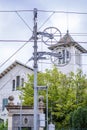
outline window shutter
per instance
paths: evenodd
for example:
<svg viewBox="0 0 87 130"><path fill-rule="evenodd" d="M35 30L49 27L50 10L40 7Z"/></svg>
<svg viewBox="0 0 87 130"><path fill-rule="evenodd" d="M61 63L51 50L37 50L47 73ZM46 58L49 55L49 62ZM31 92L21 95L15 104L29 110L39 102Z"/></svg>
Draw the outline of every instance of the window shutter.
<svg viewBox="0 0 87 130"><path fill-rule="evenodd" d="M6 98L3 99L2 109L3 111L5 107L8 103L8 99Z"/></svg>

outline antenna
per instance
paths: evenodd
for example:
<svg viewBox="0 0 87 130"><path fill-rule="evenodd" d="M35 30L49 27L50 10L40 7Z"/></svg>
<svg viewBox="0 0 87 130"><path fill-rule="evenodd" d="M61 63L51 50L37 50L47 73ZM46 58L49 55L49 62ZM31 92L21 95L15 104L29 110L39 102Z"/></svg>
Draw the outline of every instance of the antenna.
<svg viewBox="0 0 87 130"><path fill-rule="evenodd" d="M68 31L69 29L69 17L68 4L68 0L67 0L67 4L66 11L67 12L66 15L66 25Z"/></svg>
<svg viewBox="0 0 87 130"><path fill-rule="evenodd" d="M69 29L69 15L67 10L66 16L66 20L67 32Z"/></svg>

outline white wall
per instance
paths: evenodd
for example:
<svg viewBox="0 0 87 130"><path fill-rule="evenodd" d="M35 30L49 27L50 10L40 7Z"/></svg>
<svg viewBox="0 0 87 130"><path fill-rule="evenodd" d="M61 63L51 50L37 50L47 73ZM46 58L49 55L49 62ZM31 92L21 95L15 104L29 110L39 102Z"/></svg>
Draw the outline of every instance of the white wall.
<svg viewBox="0 0 87 130"><path fill-rule="evenodd" d="M61 71L63 73L67 74L71 72L71 71L75 73L77 70L78 69L82 69L82 66L77 64L76 63L76 54L75 53L77 50L74 46L70 46L72 47L69 47L69 50L71 54L71 59L69 63L67 65L63 66L59 67L61 66L58 66L59 71ZM81 53L78 49L79 53L81 54Z"/></svg>
<svg viewBox="0 0 87 130"><path fill-rule="evenodd" d="M6 74L0 79L0 117L0 119L2 114L1 113L3 113L2 110L2 102L3 98L7 98L12 95L14 96L14 102L16 106L19 102L20 104L19 96L20 92L18 91L20 90L12 91L12 80L17 78L15 77L17 76L21 76L19 77L24 78L25 83L27 80L27 75L29 74L33 74L33 71L25 67L18 64L16 66ZM6 109L5 112L6 114ZM5 119L5 116L4 117ZM3 117L2 118L3 120Z"/></svg>

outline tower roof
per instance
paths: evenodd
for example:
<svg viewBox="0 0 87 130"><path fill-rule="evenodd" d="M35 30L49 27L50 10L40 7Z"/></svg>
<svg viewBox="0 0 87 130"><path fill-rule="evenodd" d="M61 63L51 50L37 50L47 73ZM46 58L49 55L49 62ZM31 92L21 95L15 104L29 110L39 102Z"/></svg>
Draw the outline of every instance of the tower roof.
<svg viewBox="0 0 87 130"><path fill-rule="evenodd" d="M74 40L69 33L68 29L67 32L61 39L60 39L58 43L75 43L77 41L74 41Z"/></svg>
<svg viewBox="0 0 87 130"><path fill-rule="evenodd" d="M61 37L57 44L50 46L49 49L52 50L56 48L57 47L63 47L70 46L74 46L83 53L87 53L87 50L84 48L73 39L69 33L68 29L67 32L62 38Z"/></svg>

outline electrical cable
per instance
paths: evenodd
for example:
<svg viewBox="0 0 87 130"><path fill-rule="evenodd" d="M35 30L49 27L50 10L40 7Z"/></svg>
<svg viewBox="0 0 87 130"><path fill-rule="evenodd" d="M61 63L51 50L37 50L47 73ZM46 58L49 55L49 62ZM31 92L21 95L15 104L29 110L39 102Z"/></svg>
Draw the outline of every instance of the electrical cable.
<svg viewBox="0 0 87 130"><path fill-rule="evenodd" d="M72 12L58 11L52 11L52 13L48 18L41 26L40 28L47 22L54 13L65 13L70 14L68 13L73 14L87 14L87 13L76 12ZM33 31L31 29L24 19L20 16L18 12L20 12L29 11L30 13L30 10L19 10L15 11L11 11L11 12L16 12L17 14L20 18L31 31ZM1 67L9 60L19 51L30 41L28 41L22 46L10 57L0 66ZM47 12L49 11L41 10L41 12ZM0 91L3 87L3 85L0 89ZM12 79L13 78L9 79L12 80ZM8 80L7 84L9 82ZM5 83L4 87L6 85ZM32 9L31 11L33 11ZM40 11L39 9L38 11ZM4 12L6 12L5 10ZM50 10L49 12L51 12ZM85 43L87 43L86 41ZM81 65L83 65L82 63ZM1 11L0 10L0 12L1 12ZM80 42L79 41L79 43L80 43ZM81 41L81 43L82 43L82 42ZM41 63L42 63L42 62L41 61ZM51 62L51 64L52 64L52 63ZM73 65L74 65L74 64L73 63ZM87 65L87 64L86 63L86 65ZM17 71L17 73L18 73L18 72ZM9 12L10 12L10 11L9 11Z"/></svg>
<svg viewBox="0 0 87 130"><path fill-rule="evenodd" d="M33 10L0 10L0 13L7 13L20 12L33 12Z"/></svg>
<svg viewBox="0 0 87 130"><path fill-rule="evenodd" d="M12 76L1 88L0 86L0 90L4 88L7 83L8 83L12 80ZM37 62L39 63L43 64L41 63L46 64L53 64L50 62L46 63L48 62ZM21 70L18 70L16 74L13 76L16 76L18 72L19 72L23 69L19 69ZM24 64L26 65L29 61L29 60ZM72 65L77 65L75 64L69 64ZM87 65L87 64L80 64L83 65Z"/></svg>
<svg viewBox="0 0 87 130"><path fill-rule="evenodd" d="M43 24L42 26L41 24L41 28L43 26L54 13L69 13L82 14L87 14L87 13L79 12L71 12L65 11L67 12L63 11L54 11L50 10L50 11L43 10L39 10L37 11L44 12L52 12L52 13L48 18ZM32 10L16 10L14 11L0 11L1 12L15 12L21 19L27 26L30 30L31 30L31 29L25 21L19 14L18 12L26 12L24 11L29 12L34 11ZM81 43L87 43L87 42L78 42ZM3 42L6 41L4 42L9 42L7 41L3 40ZM18 41L13 41L16 42ZM1 41L2 41L2 40L1 39Z"/></svg>
<svg viewBox="0 0 87 130"><path fill-rule="evenodd" d="M12 80L12 76L4 85L0 87L0 90L4 88L6 84L10 82ZM19 70L18 70L14 76L15 76L21 71L23 70L21 69ZM24 65L26 66L29 61L29 59Z"/></svg>
<svg viewBox="0 0 87 130"><path fill-rule="evenodd" d="M43 12L47 13L45 12L49 13L47 12L51 13L49 12L53 13L51 12L58 13L63 13L76 14L80 14L87 15L87 12L83 12L71 11L66 11L60 10L62 11L56 10L38 10L38 12ZM25 9L27 10L0 10L0 13L7 13L20 12L33 12L33 10L29 10Z"/></svg>
<svg viewBox="0 0 87 130"><path fill-rule="evenodd" d="M33 32L31 28L30 27L22 17L17 11L16 13L18 16L25 24L31 31L32 32Z"/></svg>
<svg viewBox="0 0 87 130"><path fill-rule="evenodd" d="M29 42L29 40L24 44L11 55L5 62L0 65L0 68L6 63L18 52ZM76 54L71 54L71 56L76 56ZM87 54L82 54L82 56L87 56ZM32 39L31 37L30 40ZM87 43L87 42L86 41L86 43Z"/></svg>
<svg viewBox="0 0 87 130"><path fill-rule="evenodd" d="M18 43L22 42L20 43L29 42L29 40L14 40L16 39L10 40L11 39L3 40L4 39L0 40L0 42L14 42L12 43L17 42L17 43L20 42ZM32 41L31 40L31 42L32 42Z"/></svg>
<svg viewBox="0 0 87 130"><path fill-rule="evenodd" d="M0 65L0 68L6 63L15 55L28 43L32 38L32 36L29 40L16 50L5 62Z"/></svg>
<svg viewBox="0 0 87 130"><path fill-rule="evenodd" d="M0 89L0 90L5 87L5 85L11 81L12 80L12 76L11 79L8 80ZM41 63L46 64L53 64L50 62L37 62L39 63L43 64ZM15 75L19 72L21 71L21 69L19 70L18 71ZM29 60L24 64L26 65L29 61ZM77 65L75 64L69 64L72 65ZM87 64L80 64L83 65L87 65Z"/></svg>
<svg viewBox="0 0 87 130"><path fill-rule="evenodd" d="M83 14L87 15L87 13L86 12L82 12L70 11L61 11L49 10L38 10L38 12L48 12L46 13L51 12L58 13L62 13L75 14Z"/></svg>
<svg viewBox="0 0 87 130"><path fill-rule="evenodd" d="M52 12L52 13L44 22L39 28L39 30L43 27L46 22L54 15L54 12Z"/></svg>
<svg viewBox="0 0 87 130"><path fill-rule="evenodd" d="M26 42L30 42L27 40L11 40L9 39L5 40L1 39L0 42L7 42L5 43L10 42L14 42L12 43L17 42L22 42L20 43ZM76 41L76 43L78 43L87 44L87 41ZM38 43L41 42L43 42L39 40ZM33 40L30 41L33 42Z"/></svg>

